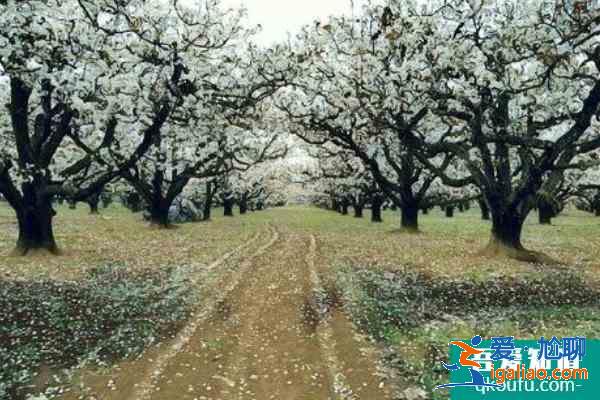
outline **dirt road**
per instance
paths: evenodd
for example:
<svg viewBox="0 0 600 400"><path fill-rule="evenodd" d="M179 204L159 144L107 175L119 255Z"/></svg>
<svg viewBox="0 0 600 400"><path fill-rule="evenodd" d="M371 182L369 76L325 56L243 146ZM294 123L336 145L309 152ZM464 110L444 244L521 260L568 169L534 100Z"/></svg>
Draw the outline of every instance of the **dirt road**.
<svg viewBox="0 0 600 400"><path fill-rule="evenodd" d="M390 398L387 385L378 374L376 356L369 344L338 309L324 314L315 299L315 292L321 290L318 256L318 242L313 235L291 231L284 227L271 227L245 246L227 255L197 277L203 284L201 309L175 339L148 351L139 360L123 363L107 373L85 372L79 377L81 390L73 390L64 399L166 400L181 399L189 400L296 399L365 399L374 400Z"/></svg>

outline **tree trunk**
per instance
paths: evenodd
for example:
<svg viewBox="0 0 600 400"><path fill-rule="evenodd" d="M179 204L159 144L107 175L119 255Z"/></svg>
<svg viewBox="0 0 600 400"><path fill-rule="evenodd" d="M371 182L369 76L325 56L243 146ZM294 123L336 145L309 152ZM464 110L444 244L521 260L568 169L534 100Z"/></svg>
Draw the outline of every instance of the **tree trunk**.
<svg viewBox="0 0 600 400"><path fill-rule="evenodd" d="M525 262L545 264L553 265L559 262L542 253L528 250L524 248L521 242L521 235L524 222L530 210L530 199L524 199L521 204L508 207L501 203L501 200L497 200L487 201L491 214L492 224L491 239L484 253L491 256L504 256Z"/></svg>
<svg viewBox="0 0 600 400"><path fill-rule="evenodd" d="M383 222L382 217L382 200L377 197L376 197L372 199L371 206L371 221L376 223L380 223Z"/></svg>
<svg viewBox="0 0 600 400"><path fill-rule="evenodd" d="M489 220L490 218L490 211L486 201L482 199L481 199L478 201L481 212L481 216L482 220Z"/></svg>
<svg viewBox="0 0 600 400"><path fill-rule="evenodd" d="M86 200L89 206L90 210L90 214L98 214L99 212L100 193L89 196Z"/></svg>
<svg viewBox="0 0 600 400"><path fill-rule="evenodd" d="M353 206L354 210L354 217L357 218L363 218L363 205L359 204L356 204Z"/></svg>
<svg viewBox="0 0 600 400"><path fill-rule="evenodd" d="M169 219L169 212L170 204L163 200L159 202L155 202L149 209L150 215L150 224L157 227L162 228L169 228L171 225Z"/></svg>
<svg viewBox="0 0 600 400"><path fill-rule="evenodd" d="M341 214L344 215L348 215L349 209L349 203L347 199L345 199L342 201L341 210Z"/></svg>
<svg viewBox="0 0 600 400"><path fill-rule="evenodd" d="M600 192L597 191L595 195L593 196L591 201L590 204L591 211L593 212L595 216L600 217Z"/></svg>
<svg viewBox="0 0 600 400"><path fill-rule="evenodd" d="M413 232L418 232L418 214L419 208L415 205L406 205L401 208L401 227L405 230Z"/></svg>
<svg viewBox="0 0 600 400"><path fill-rule="evenodd" d="M211 213L212 199L208 200L209 199L205 200L203 208L203 221L209 221L211 218Z"/></svg>
<svg viewBox="0 0 600 400"><path fill-rule="evenodd" d="M101 201L103 209L104 208L108 208L112 202L113 200L111 196L105 195L106 196L101 196Z"/></svg>
<svg viewBox="0 0 600 400"><path fill-rule="evenodd" d="M492 217L492 236L489 244L486 250L487 254L493 256L504 256L526 262L550 264L555 264L556 261L541 253L526 250L522 245L521 240L522 229L525 218L512 210L504 212L495 210L491 207Z"/></svg>
<svg viewBox="0 0 600 400"><path fill-rule="evenodd" d="M53 233L52 220L56 212L52 209L51 199L45 196L40 195L41 191L34 188L33 184L25 184L23 187L23 207L16 212L18 221L19 233L16 249L17 254L26 255L30 250L43 249L55 254L59 253Z"/></svg>
<svg viewBox="0 0 600 400"><path fill-rule="evenodd" d="M447 206L445 209L445 213L446 217L451 218L454 216L454 207L452 206Z"/></svg>
<svg viewBox="0 0 600 400"><path fill-rule="evenodd" d="M231 199L224 199L223 203L224 209L224 216L233 217L233 200Z"/></svg>
<svg viewBox="0 0 600 400"><path fill-rule="evenodd" d="M331 203L331 210L338 212L339 212L339 204L337 200L333 196Z"/></svg>
<svg viewBox="0 0 600 400"><path fill-rule="evenodd" d="M503 213L492 210L492 244L519 251L525 250L524 249L521 243L521 235L523 223L523 218L518 215L511 214L510 212Z"/></svg>
<svg viewBox="0 0 600 400"><path fill-rule="evenodd" d="M215 194L214 185L212 182L207 182L206 187L206 197L203 206L203 216L202 220L205 221L209 221L211 217L211 212L214 195Z"/></svg>
<svg viewBox="0 0 600 400"><path fill-rule="evenodd" d="M247 197L245 194L240 198L239 207L239 211L240 215L246 214L248 209L248 204Z"/></svg>
<svg viewBox="0 0 600 400"><path fill-rule="evenodd" d="M551 221L555 214L553 205L549 202L541 198L537 201L538 210L539 224L547 225L551 224Z"/></svg>
<svg viewBox="0 0 600 400"><path fill-rule="evenodd" d="M464 204L461 202L458 203L458 209L460 213L461 211L461 213L465 211ZM453 209L452 212L453 214Z"/></svg>
<svg viewBox="0 0 600 400"><path fill-rule="evenodd" d="M424 215L428 215L429 213L429 209L427 208L423 208L422 210L422 214Z"/></svg>

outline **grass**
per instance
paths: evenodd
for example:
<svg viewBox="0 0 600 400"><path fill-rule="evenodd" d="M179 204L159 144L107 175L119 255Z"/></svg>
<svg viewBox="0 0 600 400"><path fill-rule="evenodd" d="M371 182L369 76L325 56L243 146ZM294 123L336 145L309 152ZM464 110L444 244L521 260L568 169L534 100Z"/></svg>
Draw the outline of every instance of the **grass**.
<svg viewBox="0 0 600 400"><path fill-rule="evenodd" d="M202 303L188 285L186 276L244 243L262 227L262 223L248 218L226 218L217 216L217 209L213 221L205 223L183 224L167 231L150 228L139 213L134 214L117 205L101 210L101 215L90 215L86 206L73 210L58 206L54 226L56 239L62 251L60 256L37 253L24 257L11 255L18 233L14 213L6 204L0 203L0 316L0 399L22 399L32 390L42 389L51 381L41 376L59 374L60 370L85 362L96 364L140 354L144 349L161 338L170 336L183 322L196 302Z"/></svg>
<svg viewBox="0 0 600 400"><path fill-rule="evenodd" d="M600 291L588 285L579 273L562 270L549 270L539 277L496 277L486 281L463 278L448 280L438 277L427 277L410 266L386 272L368 267L345 267L338 268L336 283L338 293L335 297L342 298L343 306L358 327L385 346L387 356L385 362L398 378L395 383L400 387L416 388L434 398L446 398L447 393L433 391L434 386L448 382L448 375L439 361L447 361L447 348L449 341L458 339L467 340L476 335L488 338L492 336L513 336L518 339L538 339L542 336L557 337L583 336L589 338L600 338Z"/></svg>
<svg viewBox="0 0 600 400"><path fill-rule="evenodd" d="M0 203L0 281L17 282L27 285L42 281L49 285L74 281L83 286L98 267L109 264L118 264L129 274L165 271L172 267L185 271L186 266L204 265L245 242L267 225L284 225L297 232L316 235L318 246L318 265L327 286L339 291L346 309L358 325L386 346L388 364L396 369L406 385L416 385L427 390L435 383L447 377L435 367L440 356L444 358L449 338L467 338L473 334L492 335L514 335L520 338L577 334L600 338L600 308L596 299L600 297L600 217L569 209L547 226L537 225L537 215L532 214L525 224L522 241L528 249L543 252L565 264L559 267L534 265L510 259L486 257L480 254L490 238L490 223L481 220L477 208L447 219L438 209L420 217L420 234L399 232L399 213L384 211L384 223L370 223L368 210L362 220L315 208L289 207L229 218L221 217L218 209L214 211L214 220L208 223L182 224L176 229L166 231L149 228L142 218L117 205L102 210L99 216L89 214L87 208L80 206L76 211L60 206L55 221L56 238L64 254L57 257L38 255L23 257L9 256L17 236L14 214L4 203ZM501 304L494 305L492 301L516 288L533 288L534 292L511 303L509 295ZM447 296L463 291L464 295L451 307L437 313L430 312L446 306L432 295ZM563 282L570 291L552 299ZM403 277L397 284L388 285L391 278ZM496 285L486 299L486 287ZM570 295L582 301L568 301ZM478 297L473 308L469 300Z"/></svg>
<svg viewBox="0 0 600 400"><path fill-rule="evenodd" d="M148 227L139 214L134 214L116 204L102 211L99 216L89 214L86 207L80 206L76 211L60 206L55 221L55 234L59 245L65 254L59 257L9 257L17 236L14 214L4 203L0 203L0 252L3 256L0 266L0 276L16 277L41 275L59 278L77 278L85 268L105 263L116 262L135 268L140 267L210 262L226 251L243 243L266 223L287 225L296 230L316 233L324 263L332 265L349 263L389 268L399 265L409 265L432 276L459 277L482 279L491 276L518 276L542 273L543 268L514 260L487 258L478 254L487 244L490 233L490 223L481 220L477 208L447 219L438 209L420 217L420 234L413 235L399 232L399 213L390 211L384 212L384 222L380 224L369 223L368 212L360 219L314 208L290 207L259 213L251 213L241 218L224 218L218 210L214 210L214 222L185 224L167 233ZM575 210L569 210L554 220L551 226L537 225L537 216L533 213L526 222L523 234L525 248L543 252L565 263L567 269L582 272L590 282L600 282L600 218Z"/></svg>
<svg viewBox="0 0 600 400"><path fill-rule="evenodd" d="M295 221L299 228L318 232L322 264L329 267L329 287L335 287L335 298L341 297L345 309L359 327L385 346L386 364L395 371L399 386L423 390L429 398L444 398L448 394L431 390L435 385L448 381L448 375L440 367L440 360L447 360L447 343L454 338L467 339L477 334L485 337L507 335L522 339L537 339L541 337L580 335L600 339L600 271L598 262L600 219L578 211L570 211L555 219L552 226L539 226L535 213L528 219L524 231L524 245L533 250L544 252L565 264L558 267L534 265L510 259L496 259L479 255L489 238L490 224L479 219L478 209L447 219L438 210L421 217L421 234L413 235L398 232L398 217L388 211L383 224L377 225L348 216L307 212L304 219Z"/></svg>
<svg viewBox="0 0 600 400"><path fill-rule="evenodd" d="M148 223L143 221L141 213L134 214L117 204L100 210L100 215L90 215L87 207L81 205L74 211L65 206L58 207L54 223L55 238L63 254L57 257L48 257L45 253L24 257L9 255L15 246L17 235L16 220L13 211L4 203L0 202L0 277L12 279L26 278L79 279L90 269L100 265L117 263L131 269L158 268L174 265L180 266L208 264L224 253L240 245L253 236L261 225L250 219L224 218L214 209L213 222L205 223L183 224L167 232L149 227Z"/></svg>
<svg viewBox="0 0 600 400"><path fill-rule="evenodd" d="M456 213L454 218L447 218L437 208L426 215L419 215L420 233L413 235L399 231L399 212L384 211L384 222L380 224L370 223L368 210L363 219L340 215L329 211L304 208L288 208L265 214L264 218L274 222L280 221L296 229L315 233L318 239L320 253L326 265L351 264L372 266L376 268L393 269L397 266L411 266L427 275L450 278L454 277L484 280L496 276L526 276L543 274L544 269L539 266L504 258L496 259L479 255L487 244L490 236L491 223L480 219L478 208L464 213ZM526 222L523 234L523 243L526 248L543 252L564 263L567 270L581 272L589 283L600 284L600 219L590 214L574 210L568 210L553 221L551 227L537 224L537 215L533 212Z"/></svg>
<svg viewBox="0 0 600 400"><path fill-rule="evenodd" d="M195 293L187 282L183 271L175 269L151 270L131 272L122 267L114 266L92 269L87 276L76 282L52 280L0 280L0 366L0 398L22 399L37 386L46 386L49 382L35 382L40 371L47 368L57 371L85 362L91 362L98 365L108 365L112 360L136 356L148 346L169 336L189 315L195 302Z"/></svg>

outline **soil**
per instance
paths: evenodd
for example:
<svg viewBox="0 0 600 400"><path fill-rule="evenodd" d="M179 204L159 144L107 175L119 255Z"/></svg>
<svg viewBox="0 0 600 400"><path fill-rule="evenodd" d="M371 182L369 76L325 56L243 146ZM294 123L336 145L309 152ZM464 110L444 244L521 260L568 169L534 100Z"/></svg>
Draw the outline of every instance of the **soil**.
<svg viewBox="0 0 600 400"><path fill-rule="evenodd" d="M137 360L123 362L105 371L82 369L76 374L76 386L62 397L66 400L84 399L121 400L210 400L251 399L262 400L391 399L391 390L378 364L378 350L367 338L360 334L342 311L336 308L324 309L318 303L316 293L322 291L320 275L325 265L320 262L317 239L310 234L297 232L281 226L270 228L254 240L200 272L196 278L202 298L198 311L176 337L148 350Z"/></svg>

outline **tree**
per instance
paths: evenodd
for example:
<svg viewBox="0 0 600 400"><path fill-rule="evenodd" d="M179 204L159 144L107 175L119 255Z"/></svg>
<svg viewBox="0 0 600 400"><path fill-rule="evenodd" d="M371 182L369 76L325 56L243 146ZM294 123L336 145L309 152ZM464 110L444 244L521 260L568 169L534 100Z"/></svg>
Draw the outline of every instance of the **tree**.
<svg viewBox="0 0 600 400"><path fill-rule="evenodd" d="M284 93L279 104L290 119L289 129L308 143L321 146L329 143L354 154L371 174L377 185L401 212L401 226L408 232L418 231L418 212L427 202L428 190L437 177L427 170L417 156L414 148L406 145L404 138L406 132L430 125L423 94L424 86L411 76L392 65L392 60L400 58L401 49L389 44L399 38L389 27L396 18L376 7L367 9L364 16L355 21L348 21L343 18L332 18L326 26L308 27L303 30L301 45L293 49L292 55L298 59L300 71L293 83L293 87ZM401 41L414 42L413 48L419 45L417 36L425 33L413 25L413 31ZM450 164L451 158L441 156L439 168L443 169ZM384 124L386 117L392 119L394 123Z"/></svg>
<svg viewBox="0 0 600 400"><path fill-rule="evenodd" d="M407 131L404 140L411 148L428 150L420 152L419 159L449 185L460 186L470 183L477 186L490 209L492 220L492 236L487 250L491 254L505 254L523 261L543 262L549 260L546 256L524 249L521 240L522 225L534 205L536 194L549 179L577 166L573 161L576 156L594 150L600 143L597 121L600 98L600 48L598 44L598 31L592 28L598 24L600 16L596 14L567 15L557 19L546 3L534 10L529 3L508 2L488 5L474 9L459 1L451 1L440 13L425 18L432 32L422 46L419 59L414 64L429 77L428 96L437 102L428 112L441 120L446 128L433 135L426 132ZM467 173L461 176L450 176L427 160L441 153L455 157ZM403 30L398 20L395 29Z"/></svg>
<svg viewBox="0 0 600 400"><path fill-rule="evenodd" d="M218 189L218 184L217 186L218 181L216 178L212 178L205 181L205 193L203 205L203 221L209 221L211 218L211 211L214 200L214 196Z"/></svg>
<svg viewBox="0 0 600 400"><path fill-rule="evenodd" d="M313 179L326 181L324 187L329 189L330 194L334 199L335 204L340 206L338 210L344 215L348 214L347 208L350 204L353 208L355 218L362 218L365 207L370 203L372 211L372 222L381 222L381 208L383 197L371 174L364 166L360 159L351 152L345 151L336 146L322 145L310 154L318 161L318 171L314 174Z"/></svg>
<svg viewBox="0 0 600 400"><path fill-rule="evenodd" d="M134 141L126 134L117 131L120 121L129 117L127 110L118 106L125 103L118 87L132 78L126 65L107 61L115 49L108 36L92 27L79 3L74 1L49 1L45 2L6 2L0 6L0 100L8 107L0 116L0 191L15 211L18 220L19 232L16 250L23 255L34 249L44 249L57 254L58 248L54 238L52 222L55 214L51 201L57 196L77 201L86 199L135 162L147 149L152 137L152 131L143 132L141 137ZM106 155L119 147L126 148L129 152L121 152L117 162L108 161ZM113 21L109 18L104 18L108 24Z"/></svg>
<svg viewBox="0 0 600 400"><path fill-rule="evenodd" d="M572 200L579 209L592 213L596 216L600 216L600 167L599 163L600 157L600 150L590 154L592 160L589 166L584 169L574 169L565 172L564 177L558 190L554 189L562 198L567 197L567 200Z"/></svg>
<svg viewBox="0 0 600 400"><path fill-rule="evenodd" d="M123 21L135 21L135 34L127 50L129 58L133 58L140 71L136 89L140 92L150 91L151 95L136 97L136 122L131 128L134 132L154 124L155 132L151 148L140 162L132 166L121 174L147 203L151 224L160 227L170 227L168 208L193 178L206 179L222 174L227 166L225 160L244 148L244 135L252 131L252 123L261 119L260 102L276 90L280 77L272 60L248 43L254 31L242 26L243 10L224 9L217 0L194 6L171 0L168 5L161 1L146 1L135 7L121 7L107 0L95 10L97 16L101 12L111 13ZM100 26L101 17L95 16L93 20ZM115 28L101 28L114 33ZM93 13L91 5L87 12ZM154 72L155 65L161 67Z"/></svg>

